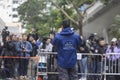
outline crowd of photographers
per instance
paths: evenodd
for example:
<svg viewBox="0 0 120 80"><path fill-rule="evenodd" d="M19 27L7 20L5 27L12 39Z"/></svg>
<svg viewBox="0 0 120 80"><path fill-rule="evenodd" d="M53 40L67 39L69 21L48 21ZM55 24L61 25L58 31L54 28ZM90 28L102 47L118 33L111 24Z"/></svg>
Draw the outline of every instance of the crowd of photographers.
<svg viewBox="0 0 120 80"><path fill-rule="evenodd" d="M57 52L56 47L54 47L51 43L52 39L54 39L55 33L53 32L50 33L50 37L48 38L44 38L41 42L38 38L37 31L36 33L35 29L32 29L30 34L28 35L24 35L26 34L20 35L22 36L11 34L11 36L9 31L7 31L7 27L5 27L2 32L2 39L4 41L0 43L0 68L0 77L5 78L14 78L17 76L19 76L20 80L25 79L23 78L27 79L27 74L29 61L29 57L33 57L37 55L37 51L38 49L43 52ZM120 41L115 38L112 39L110 45L106 44L104 38L102 37L98 37L96 33L94 33L89 36L87 40L85 40L83 39L82 43L79 49L78 48L78 53L87 53L91 54L96 53L96 54L115 53L120 53ZM79 80L101 80L102 76L92 76L94 75L89 76L89 79L87 79L87 74L85 74L89 72L94 73L101 73L101 71L104 71L103 67L104 64L103 63L101 56L87 57L89 56L84 55L81 60L78 60L78 72L82 73L86 73L81 75L81 79ZM51 60L48 60L53 62L49 62L48 68L51 69L52 69L50 65L54 65L54 58L58 58L57 57L53 55L51 59L51 55L50 57L49 55L50 59ZM110 60L118 61L119 57L118 55L116 56L108 56L107 59ZM116 80L120 77L118 76L112 76L111 80ZM7 56L11 56L7 58L4 57ZM18 58L20 57L27 57L25 58ZM108 80L110 80L109 76L108 75ZM61 29L57 32L59 33L61 30ZM87 64L90 63L90 65ZM91 65L92 63L92 67ZM117 67L116 69L118 69ZM102 68L103 70L101 70Z"/></svg>
<svg viewBox="0 0 120 80"><path fill-rule="evenodd" d="M11 78L15 78L17 76L18 76L21 78L17 80L23 80L21 79L23 78L27 78L27 74L29 61L29 57L33 57L37 55L37 51L38 47L36 43L38 38L38 36L35 30L36 29L32 29L31 33L28 35L24 34L20 35L9 34L11 33L7 30L7 27L5 27L2 32L2 42L0 44L0 57L1 55L0 62L0 78L6 78L6 80L7 80L8 77L8 80ZM10 79L12 80L14 79L12 79ZM22 58L19 58L20 57ZM27 58L24 58L25 57ZM16 80L18 79L15 79Z"/></svg>
<svg viewBox="0 0 120 80"><path fill-rule="evenodd" d="M78 65L80 68L80 72L82 73L86 73L87 74L82 74L81 77L81 79L79 80L104 80L104 76L103 78L102 73L106 70L107 70L107 74L108 73L119 73L119 61L120 55L119 57L120 49L120 42L119 38L117 41L117 38L113 38L109 44L106 43L104 38L102 37L100 37L96 34L98 33L93 33L95 34L91 34L86 41L86 43L83 39L83 42L80 48L79 53L88 53L92 55L92 54L95 56L83 56L81 60L78 61ZM119 74L118 76L116 75L112 76L108 75L106 78L106 80L117 80L120 78ZM88 77L87 73L93 73L100 74L102 75L90 75L88 79L87 75ZM105 61L104 58L105 56L101 56L102 55L103 55L106 54L106 66L109 68L107 69L106 69L105 65ZM119 54L117 55L113 54L115 53ZM112 55L108 55L112 53L113 53ZM94 55L94 54L98 54L99 55Z"/></svg>

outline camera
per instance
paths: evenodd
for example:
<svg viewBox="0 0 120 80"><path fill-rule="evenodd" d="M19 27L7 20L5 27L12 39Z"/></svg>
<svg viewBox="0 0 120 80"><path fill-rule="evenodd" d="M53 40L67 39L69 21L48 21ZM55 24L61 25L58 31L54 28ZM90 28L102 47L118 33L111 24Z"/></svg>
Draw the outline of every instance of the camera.
<svg viewBox="0 0 120 80"><path fill-rule="evenodd" d="M3 43L5 41L6 37L10 35L10 31L9 33L8 28L9 27L5 26L2 31L2 37Z"/></svg>
<svg viewBox="0 0 120 80"><path fill-rule="evenodd" d="M91 34L88 38L90 42L94 42L97 43L99 38L100 37L96 34L98 33L95 33Z"/></svg>

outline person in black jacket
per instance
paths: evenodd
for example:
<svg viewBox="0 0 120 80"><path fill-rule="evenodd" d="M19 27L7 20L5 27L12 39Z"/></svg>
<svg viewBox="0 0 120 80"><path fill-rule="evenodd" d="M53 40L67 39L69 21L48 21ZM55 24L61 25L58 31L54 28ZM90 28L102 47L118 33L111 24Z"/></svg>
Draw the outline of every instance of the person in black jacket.
<svg viewBox="0 0 120 80"><path fill-rule="evenodd" d="M82 74L82 76L81 76L81 80L87 80L87 72L88 72L88 67L87 67L88 65L87 64L88 64L88 56L86 55L86 53L89 53L90 52L89 48L86 46L86 41L85 40L82 42L82 45L80 46L80 51L79 52L82 53L83 55L82 55L82 59L79 62L78 65L80 68L81 73L84 73L84 74ZM85 53L85 54L84 54Z"/></svg>
<svg viewBox="0 0 120 80"><path fill-rule="evenodd" d="M12 35L11 38L13 40L11 40L13 44L13 49L12 50L14 53L14 57L16 57L20 56L19 51L18 53L16 49L16 45L19 41L19 39L16 35ZM18 72L19 60L21 60L17 58L13 59L15 60L15 74L16 80L18 77Z"/></svg>
<svg viewBox="0 0 120 80"><path fill-rule="evenodd" d="M27 37L28 37L27 40L28 42L31 35L35 40L36 42L38 39L38 34L36 29L32 28L31 32L29 33Z"/></svg>
<svg viewBox="0 0 120 80"><path fill-rule="evenodd" d="M104 38L101 37L100 39L99 37L98 44L96 47L95 52L97 54L101 54L99 55L104 54L105 54L107 49L107 45L106 47ZM102 74L104 70L104 68L103 57L98 55L95 57L96 68L96 72L99 74ZM101 76L96 76L97 80L103 80L103 77Z"/></svg>
<svg viewBox="0 0 120 80"><path fill-rule="evenodd" d="M10 38L11 37L7 36L3 46L2 54L1 54L3 57L4 64L4 68L5 68L7 73L6 76L8 78L13 78L14 76L14 72L15 64L14 66L15 60L12 58L4 58L4 56L10 56L8 57L13 56L14 56L14 52L13 51L14 45L10 39Z"/></svg>
<svg viewBox="0 0 120 80"><path fill-rule="evenodd" d="M0 57L1 55L3 48L3 42L0 42ZM2 65L2 59L0 58L0 68Z"/></svg>
<svg viewBox="0 0 120 80"><path fill-rule="evenodd" d="M1 55L3 47L3 42L0 42L0 55Z"/></svg>
<svg viewBox="0 0 120 80"><path fill-rule="evenodd" d="M30 42L33 48L33 49L31 53L31 57L33 57L37 55L37 51L38 47L34 38L32 37L34 36L30 36L29 38L29 42Z"/></svg>

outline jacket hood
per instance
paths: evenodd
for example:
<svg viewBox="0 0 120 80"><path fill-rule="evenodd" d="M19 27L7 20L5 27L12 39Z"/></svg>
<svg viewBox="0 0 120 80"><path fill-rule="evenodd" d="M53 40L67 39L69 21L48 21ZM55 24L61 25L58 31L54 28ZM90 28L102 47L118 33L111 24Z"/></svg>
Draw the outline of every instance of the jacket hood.
<svg viewBox="0 0 120 80"><path fill-rule="evenodd" d="M71 30L70 26L69 28L66 28L61 31L60 35L65 35L66 36L67 35L71 35L75 33L73 32L75 31Z"/></svg>

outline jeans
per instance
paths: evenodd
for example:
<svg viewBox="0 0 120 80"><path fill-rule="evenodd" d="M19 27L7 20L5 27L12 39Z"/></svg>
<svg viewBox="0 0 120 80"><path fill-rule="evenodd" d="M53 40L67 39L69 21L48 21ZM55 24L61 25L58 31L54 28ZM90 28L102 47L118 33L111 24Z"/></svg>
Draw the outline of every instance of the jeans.
<svg viewBox="0 0 120 80"><path fill-rule="evenodd" d="M104 70L104 66L103 62L97 62L97 72L98 74L102 74ZM100 80L102 79L102 75L100 75L96 76L97 79Z"/></svg>
<svg viewBox="0 0 120 80"><path fill-rule="evenodd" d="M89 59L86 57L84 58L83 59L79 61L80 69L80 70L82 74L82 76L81 74L82 78L86 78L85 79L87 78L88 66L87 68L88 64L87 66L88 62L87 60Z"/></svg>
<svg viewBox="0 0 120 80"><path fill-rule="evenodd" d="M93 64L89 66L92 66L91 70L93 70L89 72L94 74L96 74L94 73L99 74L103 73L104 69L104 65L103 62L99 62L93 61L92 62L91 64ZM103 75L90 75L89 80L101 80L102 76Z"/></svg>
<svg viewBox="0 0 120 80"><path fill-rule="evenodd" d="M77 70L76 66L72 68L63 68L59 66L58 65L59 78L59 80L78 80Z"/></svg>
<svg viewBox="0 0 120 80"><path fill-rule="evenodd" d="M28 67L29 60L27 59L21 59L20 62L18 70L19 74L19 76L26 76L27 75Z"/></svg>
<svg viewBox="0 0 120 80"><path fill-rule="evenodd" d="M25 58L27 59L23 59L23 58L19 60L19 66L18 70L19 76L26 76L27 74L28 69L29 59ZM29 54L25 53L22 53L21 56L24 56L29 57Z"/></svg>
<svg viewBox="0 0 120 80"><path fill-rule="evenodd" d="M15 76L18 76L18 73L19 63L16 63L15 66Z"/></svg>

